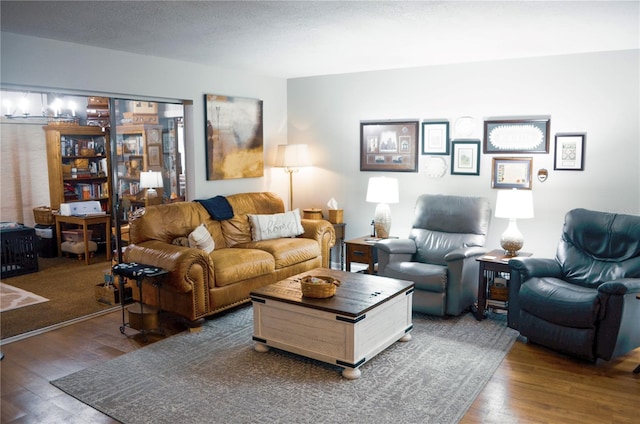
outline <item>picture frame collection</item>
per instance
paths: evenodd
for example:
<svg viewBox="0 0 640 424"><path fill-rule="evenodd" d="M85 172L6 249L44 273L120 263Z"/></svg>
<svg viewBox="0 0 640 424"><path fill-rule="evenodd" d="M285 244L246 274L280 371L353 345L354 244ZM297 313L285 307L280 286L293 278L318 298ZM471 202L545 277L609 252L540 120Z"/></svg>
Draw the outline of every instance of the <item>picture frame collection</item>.
<svg viewBox="0 0 640 424"><path fill-rule="evenodd" d="M483 123L483 140L468 138L450 138L450 122L444 119L406 120L360 121L361 162L360 171L418 172L418 156L451 156L450 175L480 175L480 165L481 153L495 155L492 159L491 186L496 189L531 189L533 178L533 156L510 156L525 154L550 154L550 116L533 116L524 118L520 117L486 118ZM585 164L585 155L586 133L582 132L555 133L554 144L554 170L564 170L583 171ZM422 136L420 146L419 141L420 126Z"/></svg>

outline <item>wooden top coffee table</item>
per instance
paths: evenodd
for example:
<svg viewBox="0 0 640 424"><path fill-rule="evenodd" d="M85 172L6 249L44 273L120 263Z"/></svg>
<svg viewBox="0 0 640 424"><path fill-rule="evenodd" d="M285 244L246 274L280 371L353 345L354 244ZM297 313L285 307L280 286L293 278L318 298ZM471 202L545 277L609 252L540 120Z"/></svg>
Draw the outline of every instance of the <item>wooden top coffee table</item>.
<svg viewBox="0 0 640 424"><path fill-rule="evenodd" d="M398 340L407 341L411 339L413 282L370 275L319 268L289 278L251 292L254 315L254 333L255 349L262 352L272 347L343 367L342 375L349 379L359 378L361 374L359 367ZM333 297L324 299L307 298L302 296L299 279L308 275L334 277L342 282Z"/></svg>

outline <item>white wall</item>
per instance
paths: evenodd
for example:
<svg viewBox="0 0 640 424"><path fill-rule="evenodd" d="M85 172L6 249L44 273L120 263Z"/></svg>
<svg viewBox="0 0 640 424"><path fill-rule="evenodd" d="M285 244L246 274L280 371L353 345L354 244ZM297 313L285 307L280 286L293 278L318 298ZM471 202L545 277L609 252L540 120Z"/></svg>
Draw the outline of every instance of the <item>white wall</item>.
<svg viewBox="0 0 640 424"><path fill-rule="evenodd" d="M458 116L471 115L477 120L477 139L482 138L482 119L491 116L551 115L551 154L532 155L534 172L541 168L549 169L549 179L544 183L533 180L536 219L519 221L519 226L525 237L525 249L543 257L554 254L564 215L570 208L579 207L640 214L640 111L639 50L491 62L283 80L206 66L17 35L2 32L0 82L4 87L17 85L83 91L93 94L140 96L193 101L193 108L186 113L194 125L187 129L187 162L188 195L190 199L248 191L271 190L288 199L288 178L282 170L271 168L277 144L309 142L315 165L294 175L294 208L325 207L328 199L334 196L345 211L348 238L367 234L375 206L364 201L368 177L381 173L359 172L359 124L361 120L411 118L419 119L446 118L453 122ZM265 177L220 181L206 181L203 96L206 92L264 99ZM392 205L393 234L404 235L408 232L415 197L422 193L444 193L487 196L495 205L495 193L490 184L491 155L482 155L480 176L453 176L448 173L442 179L427 179L421 158L420 173L385 173L399 179L401 184L401 204ZM553 134L570 131L587 132L585 171L553 171ZM508 223L494 217L488 245L498 247L499 236Z"/></svg>
<svg viewBox="0 0 640 424"><path fill-rule="evenodd" d="M559 238L565 213L572 208L581 207L598 210L640 214L640 119L639 50L626 51L501 61L294 79L287 81L289 143L309 143L315 166L294 175L294 207L317 207L325 209L327 200L334 196L344 210L348 239L367 234L376 205L364 202L368 178L377 175L397 177L400 183L400 204L392 205L392 235L406 236L409 230L416 196L423 193L436 193L485 196L495 208L496 190L491 188L491 164L493 155L481 155L480 176L445 175L442 179L428 179L423 168L425 157L420 157L420 173L392 173L360 172L359 121L366 120L447 118L453 124L457 117L469 115L475 118L477 126L474 138L482 139L483 118L495 116L551 115L550 154L502 156L532 156L534 175L540 167L549 170L549 179L543 183L534 178L533 187L535 218L517 222L525 237L524 250L539 256L553 256ZM554 135L559 132L587 132L585 171L553 171ZM488 243L490 248L499 248L499 237L508 224L506 219L493 218Z"/></svg>
<svg viewBox="0 0 640 424"><path fill-rule="evenodd" d="M193 102L193 108L186 113L191 119L192 126L185 129L187 142L186 167L189 199L204 198L219 194L269 190L278 193L287 203L288 193L287 178L280 169L272 170L270 166L275 156L276 146L287 142L286 107L286 80L261 76L189 63L121 52L7 33L1 33L1 59L0 82L4 87L17 86L43 87L43 91L68 90L90 94L121 95L127 98L142 96L164 99L189 100ZM238 179L221 181L206 181L205 119L204 98L205 93L257 98L264 101L264 128L265 172L263 178Z"/></svg>

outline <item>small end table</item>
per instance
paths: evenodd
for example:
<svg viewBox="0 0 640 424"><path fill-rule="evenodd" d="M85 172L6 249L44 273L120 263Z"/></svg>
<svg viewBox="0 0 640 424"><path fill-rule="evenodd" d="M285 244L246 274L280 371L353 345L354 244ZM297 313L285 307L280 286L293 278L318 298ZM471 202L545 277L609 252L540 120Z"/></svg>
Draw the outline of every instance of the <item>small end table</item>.
<svg viewBox="0 0 640 424"><path fill-rule="evenodd" d="M56 214L54 215L56 230L58 253L58 257L62 256L62 244L61 223L66 223L79 225L83 228L84 248L85 264L89 266L90 262L88 227L90 225L103 224L105 227L105 237L107 245L106 248L107 261L111 261L111 253L110 242L111 228L110 215L106 214L102 215L70 216Z"/></svg>
<svg viewBox="0 0 640 424"><path fill-rule="evenodd" d="M516 257L530 257L533 253L519 252L517 256L506 256L503 249L495 249L476 259L479 263L478 298L477 308L475 314L477 320L482 320L486 318L485 314L487 299L488 280L499 273L505 273L510 275L511 271L508 261Z"/></svg>
<svg viewBox="0 0 640 424"><path fill-rule="evenodd" d="M377 250L375 247L375 242L381 239L369 236L365 236L346 241L347 260L346 261L346 271L351 272L351 262L366 264L368 265L367 274L375 274L375 264L378 262L377 257Z"/></svg>
<svg viewBox="0 0 640 424"><path fill-rule="evenodd" d="M125 320L125 297L124 278L134 279L139 290L139 302L140 328L135 328L146 338L147 333L151 332L155 328L145 328L144 315L151 313L158 313L144 307L142 285L147 278L156 289L158 298L157 300L158 310L160 309L159 288L163 278L170 274L167 270L157 267L131 262L133 263L123 263L117 264L112 268L112 272L119 277L119 285L122 316L122 325L120 329L121 334L126 334L124 329L128 326L134 328ZM136 305L131 306L136 308Z"/></svg>

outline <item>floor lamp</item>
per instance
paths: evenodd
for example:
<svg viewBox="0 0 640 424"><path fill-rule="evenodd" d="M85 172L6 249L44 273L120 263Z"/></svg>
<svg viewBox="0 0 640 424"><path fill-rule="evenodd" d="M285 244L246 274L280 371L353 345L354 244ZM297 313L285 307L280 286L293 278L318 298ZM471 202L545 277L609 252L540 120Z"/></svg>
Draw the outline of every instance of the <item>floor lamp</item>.
<svg viewBox="0 0 640 424"><path fill-rule="evenodd" d="M288 144L286 145L278 145L276 159L274 166L284 168L285 172L289 172L289 210L293 210L293 182L292 177L293 173L298 171L300 167L311 166L308 153L308 148L306 144Z"/></svg>

